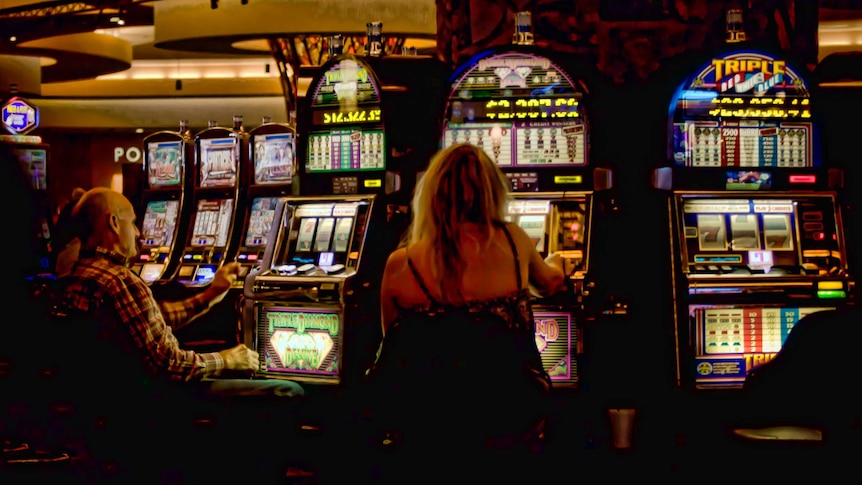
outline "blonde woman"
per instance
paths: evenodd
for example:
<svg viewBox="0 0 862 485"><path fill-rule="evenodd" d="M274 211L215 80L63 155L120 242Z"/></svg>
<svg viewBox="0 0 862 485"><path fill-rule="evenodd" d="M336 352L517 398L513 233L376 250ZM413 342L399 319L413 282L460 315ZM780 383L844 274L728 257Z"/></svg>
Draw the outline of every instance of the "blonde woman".
<svg viewBox="0 0 862 485"><path fill-rule="evenodd" d="M531 290L542 297L560 291L565 283L560 256L552 255L543 260L529 236L516 224L504 222L508 199L507 179L482 148L469 144L457 144L440 151L433 157L427 170L417 187L413 200L413 221L407 245L393 252L386 263L381 288L383 333L403 311L428 309L433 302L491 311L503 317L510 328L532 330L534 326L531 305Z"/></svg>

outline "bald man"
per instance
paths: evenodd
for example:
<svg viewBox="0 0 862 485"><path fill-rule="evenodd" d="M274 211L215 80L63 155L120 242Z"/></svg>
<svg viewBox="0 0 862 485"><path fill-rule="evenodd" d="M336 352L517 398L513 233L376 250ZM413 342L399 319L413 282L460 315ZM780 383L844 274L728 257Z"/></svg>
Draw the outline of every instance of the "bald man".
<svg viewBox="0 0 862 485"><path fill-rule="evenodd" d="M133 206L122 194L105 188L95 188L86 192L74 208L73 213L81 225L80 229L81 249L79 259L69 275L61 278L62 298L66 307L74 311L90 314L98 310L100 318L115 322L115 334L120 344L139 354L141 363L150 374L181 382L202 381L206 391L222 395L273 395L285 397L298 397L304 394L302 387L294 382L282 380L216 379L224 370L253 374L259 367L258 353L242 344L217 352L199 353L181 348L172 330L180 328L224 297L241 269L237 263L226 263L217 272L207 288L193 297L175 302L157 302L148 285L128 268L127 262L137 254L139 231L135 223L136 218Z"/></svg>

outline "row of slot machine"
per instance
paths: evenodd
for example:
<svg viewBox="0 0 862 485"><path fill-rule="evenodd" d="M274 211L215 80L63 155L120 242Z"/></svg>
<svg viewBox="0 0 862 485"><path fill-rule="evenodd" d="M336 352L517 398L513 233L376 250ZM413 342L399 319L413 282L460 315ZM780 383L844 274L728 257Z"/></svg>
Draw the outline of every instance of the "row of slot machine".
<svg viewBox="0 0 862 485"><path fill-rule="evenodd" d="M584 353L583 328L595 309L593 272L609 252L594 249L611 243L592 239L610 219L601 200L613 192L613 173L590 157L591 115L597 107L582 67L559 61L552 53L530 44L521 28L514 44L480 52L451 73L429 56L364 57L334 54L313 78L295 126L266 123L253 130L210 128L192 138L185 133L154 134L146 141L149 191L141 235L146 249L135 266L147 281L173 279L194 287L206 284L220 263L233 260L243 262L241 341L260 351L260 376L334 385L358 381L375 353L380 337L378 286L387 255L397 247L409 222L409 197L435 149L465 142L483 147L511 181L508 217L533 238L540 255L561 254L569 284L566 292L534 301L536 340L545 368L558 388L578 388L582 377L578 364ZM672 284L667 292L672 302L676 384L687 389L739 389L750 370L774 357L795 323L809 313L853 304L856 297L842 221L841 173L820 163L815 97L805 77L781 58L750 49L736 49L713 57L678 86L668 110L668 164L654 171L653 184L667 200ZM443 99L438 109L428 109L428 99ZM185 145L193 146L193 156L182 151Z"/></svg>
<svg viewBox="0 0 862 485"><path fill-rule="evenodd" d="M590 234L596 194L611 188L611 171L590 166L587 86L539 48L519 44L480 53L442 80L439 99L422 92L425 106L404 111L407 116L397 120L386 106L392 100L378 85L380 73L389 66L402 71L410 66L394 64L398 57L360 59L346 54L330 60L310 85L305 118L309 132L299 144L307 159L300 174L301 185L313 184L330 194L313 198L285 198L277 210L264 265L246 281L246 322L245 340L261 353L260 375L323 384L359 382L380 343L379 297L371 298L363 313L349 303L353 299L368 300L375 292L362 287L371 280L362 273L376 274L376 285L388 254L398 245L406 225L385 233L385 249L368 258L374 239L369 236L375 226L388 224L382 212L375 216L375 205L387 203L386 216L393 214L392 205L407 206L414 187L435 150L462 142L483 147L508 177L512 197L507 217L530 235L542 257L555 252L563 257L570 285L566 292L535 302L536 341L545 366L556 386L574 388L579 380L577 361L581 348L579 324L590 259ZM370 186L399 184L392 155L391 145L394 129L406 127L426 138L427 150L405 171L399 200L351 194ZM417 112L428 111L428 100L444 100L425 130L410 122ZM351 333L351 329L364 328L373 335L369 340ZM355 354L358 340L371 343ZM317 176L334 171L321 186Z"/></svg>

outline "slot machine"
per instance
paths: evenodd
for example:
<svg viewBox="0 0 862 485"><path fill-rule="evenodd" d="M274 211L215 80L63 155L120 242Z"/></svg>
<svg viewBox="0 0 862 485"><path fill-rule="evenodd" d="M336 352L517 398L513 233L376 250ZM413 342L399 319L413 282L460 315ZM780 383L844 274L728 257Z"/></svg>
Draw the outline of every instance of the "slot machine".
<svg viewBox="0 0 862 485"><path fill-rule="evenodd" d="M194 163L191 172L193 178L191 198L191 214L177 271L173 278L186 287L192 289L207 285L212 279L217 269L227 261L233 260L238 248L240 225L235 214L243 214L246 207L244 195L241 190L247 156L247 135L242 126L242 116L234 116L234 128L220 127L211 121L209 127L194 136Z"/></svg>
<svg viewBox="0 0 862 485"><path fill-rule="evenodd" d="M140 227L140 253L130 262L132 270L159 292L174 274L178 266L182 243L178 242L190 216L191 205L188 201L190 192L187 167L193 156L193 141L186 121L181 121L178 131L163 130L144 137L143 144L145 158L141 166L144 173L142 179L143 187L140 191L139 206L136 210Z"/></svg>
<svg viewBox="0 0 862 485"><path fill-rule="evenodd" d="M37 247L31 249L32 260L26 263L26 276L30 277L42 274L48 274L53 271L55 254L51 244L53 229L53 206L48 191L48 168L50 160L50 146L44 142L41 136L29 134L39 125L39 109L27 100L19 96L13 96L4 100L1 108L3 127L7 133L0 136L0 159L3 163L16 165L12 172L20 170L29 183L35 218L30 229Z"/></svg>
<svg viewBox="0 0 862 485"><path fill-rule="evenodd" d="M279 198L293 194L293 181L296 175L296 131L292 125L284 123L275 123L265 117L262 124L250 130L248 135L247 178L247 185L245 195L248 204L240 222L242 229L236 259L242 266L241 272L236 281L235 286L243 287L246 276L260 267L264 257L269 235L275 220L276 208Z"/></svg>
<svg viewBox="0 0 862 485"><path fill-rule="evenodd" d="M809 313L851 305L855 297L855 281L847 258L848 246L844 231L841 170L822 165L819 142L818 101L803 73L781 57L744 47L719 53L693 71L676 89L668 110L668 165L654 171L653 184L667 195L672 265L676 385L704 396L737 396L749 371L775 357L797 321Z"/></svg>
<svg viewBox="0 0 862 485"><path fill-rule="evenodd" d="M245 214L248 207L245 187L248 164L248 133L243 129L241 116L234 116L233 128L221 127L211 120L209 127L194 135L194 162L188 171L191 176L190 215L182 241L183 245L177 269L172 276L172 284L178 287L177 296L184 297L203 290L212 280L217 270L227 262L236 261L240 245ZM241 312L236 308L238 299L242 296L242 287L238 286L230 289L221 301L211 307L207 313L197 318L195 324L178 329L174 334L185 347L200 351L213 351L231 347L240 341Z"/></svg>
<svg viewBox="0 0 862 485"><path fill-rule="evenodd" d="M244 340L261 354L260 375L293 379L338 388L358 383L373 360L381 335L379 288L386 257L397 247L409 220L406 213L415 180L416 166L427 161L436 149L436 138L427 135L439 131L439 109L428 100L442 96L445 79L443 64L429 56L377 56L380 52L380 24L369 24L368 55L360 56L340 53L340 36L332 37L330 56L310 82L308 93L299 106L299 195L283 198L276 212L276 221L261 269L246 280L245 293L247 299ZM428 105L423 111L415 107L424 100Z"/></svg>
<svg viewBox="0 0 862 485"><path fill-rule="evenodd" d="M590 157L590 100L588 87L581 72L571 70L546 51L533 45L529 13L516 14L516 31L513 45L481 52L457 69L451 78L450 93L446 105L441 145L446 147L459 143L468 143L482 147L499 166L510 182L509 220L518 224L533 240L542 257L556 252L563 258L568 290L548 298L535 300L533 304L536 328L536 340L544 365L556 388L577 388L579 383L578 361L583 349L582 326L585 315L585 301L594 285L589 278L592 259L591 233L597 220L596 198L611 188L612 175L609 169L594 166Z"/></svg>

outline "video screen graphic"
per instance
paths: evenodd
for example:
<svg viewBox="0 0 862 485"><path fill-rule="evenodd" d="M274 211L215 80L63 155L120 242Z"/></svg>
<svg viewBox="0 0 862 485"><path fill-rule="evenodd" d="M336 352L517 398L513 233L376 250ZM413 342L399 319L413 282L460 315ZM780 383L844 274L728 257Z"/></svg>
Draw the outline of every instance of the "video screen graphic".
<svg viewBox="0 0 862 485"><path fill-rule="evenodd" d="M567 313L536 311L534 315L536 344L541 356L543 366L553 382L558 383L574 383L578 382L577 365L575 355L578 347L577 336L574 326L574 322L571 315Z"/></svg>
<svg viewBox="0 0 862 485"><path fill-rule="evenodd" d="M147 146L147 173L149 185L152 188L179 186L182 180L183 154L181 141L172 141L168 142L150 142Z"/></svg>
<svg viewBox="0 0 862 485"><path fill-rule="evenodd" d="M190 245L200 247L226 247L233 216L233 199L212 199L210 200L200 200L194 218L194 225Z"/></svg>
<svg viewBox="0 0 862 485"><path fill-rule="evenodd" d="M47 151L41 148L37 149L31 148L25 149L15 149L13 151L19 162L33 189L38 190L47 190Z"/></svg>
<svg viewBox="0 0 862 485"><path fill-rule="evenodd" d="M294 308L263 304L257 307L258 331L257 349L261 358L261 371L270 375L302 375L312 377L336 377L340 371L341 314L332 309Z"/></svg>
<svg viewBox="0 0 862 485"><path fill-rule="evenodd" d="M200 173L199 186L203 188L212 187L235 187L237 182L238 168L238 139L233 137L226 138L198 139L199 167Z"/></svg>
<svg viewBox="0 0 862 485"><path fill-rule="evenodd" d="M245 246L250 247L257 247L266 246L269 235L271 231L278 198L274 197L260 197L253 200L249 217L249 221L245 239Z"/></svg>
<svg viewBox="0 0 862 485"><path fill-rule="evenodd" d="M293 134L287 133L280 134L256 135L253 140L254 146L254 158L253 163L255 184L291 184L295 169L295 139Z"/></svg>
<svg viewBox="0 0 862 485"><path fill-rule="evenodd" d="M147 203L145 214L141 230L141 245L144 247L168 247L172 245L176 226L178 219L179 205L179 201L173 200L166 200L162 201L151 201Z"/></svg>

